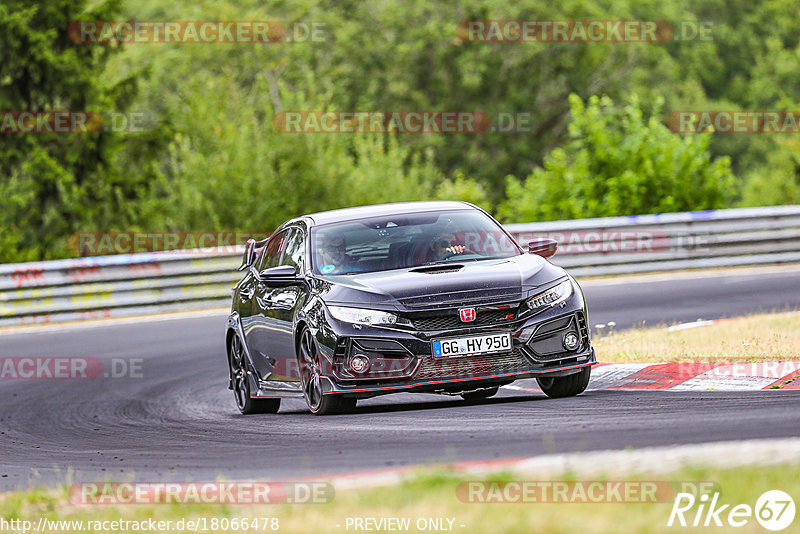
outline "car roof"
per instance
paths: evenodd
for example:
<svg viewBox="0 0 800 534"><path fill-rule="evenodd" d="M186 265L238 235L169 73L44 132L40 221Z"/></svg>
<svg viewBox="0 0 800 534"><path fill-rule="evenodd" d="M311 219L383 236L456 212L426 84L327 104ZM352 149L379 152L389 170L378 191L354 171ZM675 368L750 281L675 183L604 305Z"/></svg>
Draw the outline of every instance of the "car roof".
<svg viewBox="0 0 800 534"><path fill-rule="evenodd" d="M300 218L310 220L312 225L317 225L354 220L376 216L396 215L430 211L443 211L457 209L477 209L472 204L460 201L417 201L352 207L308 214Z"/></svg>

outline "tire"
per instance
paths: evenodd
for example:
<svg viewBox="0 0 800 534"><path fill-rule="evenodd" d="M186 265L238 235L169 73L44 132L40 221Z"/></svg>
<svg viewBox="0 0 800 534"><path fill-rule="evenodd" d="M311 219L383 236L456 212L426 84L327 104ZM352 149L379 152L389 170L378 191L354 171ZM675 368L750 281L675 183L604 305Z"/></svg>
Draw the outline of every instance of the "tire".
<svg viewBox="0 0 800 534"><path fill-rule="evenodd" d="M349 413L353 412L356 407L357 403L357 399L355 398L339 397L340 404L339 413Z"/></svg>
<svg viewBox="0 0 800 534"><path fill-rule="evenodd" d="M466 393L461 394L462 398L466 401L476 401L486 399L491 397L497 394L499 390L499 387L491 387L493 388L484 389Z"/></svg>
<svg viewBox="0 0 800 534"><path fill-rule="evenodd" d="M333 394L324 395L322 389L322 365L316 343L310 329L306 326L301 334L298 359L301 383L304 398L309 409L314 415L331 415L349 412L356 407L357 399Z"/></svg>
<svg viewBox="0 0 800 534"><path fill-rule="evenodd" d="M588 366L581 369L580 372L571 375L560 377L551 377L537 378L537 382L542 390L548 397L555 398L560 398L578 395L585 390L589 382L591 371L591 367Z"/></svg>
<svg viewBox="0 0 800 534"><path fill-rule="evenodd" d="M239 410L243 415L247 415L261 413L277 413L280 407L280 399L256 399L251 397L250 384L247 375L247 363L244 354L244 348L238 334L234 334L231 338L230 344L229 357L230 388L234 391L234 399Z"/></svg>

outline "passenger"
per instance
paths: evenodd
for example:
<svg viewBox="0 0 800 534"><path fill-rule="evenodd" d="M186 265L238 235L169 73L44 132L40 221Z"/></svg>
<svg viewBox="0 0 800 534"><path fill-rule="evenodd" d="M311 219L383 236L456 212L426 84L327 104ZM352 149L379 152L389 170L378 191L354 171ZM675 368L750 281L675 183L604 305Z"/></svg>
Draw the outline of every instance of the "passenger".
<svg viewBox="0 0 800 534"><path fill-rule="evenodd" d="M334 235L329 236L317 236L319 265L321 274L334 274L364 271L358 265L358 261L346 254L346 242L342 236Z"/></svg>

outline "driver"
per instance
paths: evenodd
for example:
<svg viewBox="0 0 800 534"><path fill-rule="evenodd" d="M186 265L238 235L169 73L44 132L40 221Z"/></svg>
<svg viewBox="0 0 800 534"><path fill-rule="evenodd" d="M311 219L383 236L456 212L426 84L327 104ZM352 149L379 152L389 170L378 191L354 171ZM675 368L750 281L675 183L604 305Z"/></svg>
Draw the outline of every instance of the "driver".
<svg viewBox="0 0 800 534"><path fill-rule="evenodd" d="M346 254L346 243L343 236L339 235L320 235L318 238L318 249L320 272L324 274L335 274L345 272L358 272L363 270L357 264L356 260Z"/></svg>
<svg viewBox="0 0 800 534"><path fill-rule="evenodd" d="M427 262L438 261L446 259L452 256L461 254L465 251L466 247L455 242L455 236L451 233L442 233L435 236L429 245L427 252Z"/></svg>

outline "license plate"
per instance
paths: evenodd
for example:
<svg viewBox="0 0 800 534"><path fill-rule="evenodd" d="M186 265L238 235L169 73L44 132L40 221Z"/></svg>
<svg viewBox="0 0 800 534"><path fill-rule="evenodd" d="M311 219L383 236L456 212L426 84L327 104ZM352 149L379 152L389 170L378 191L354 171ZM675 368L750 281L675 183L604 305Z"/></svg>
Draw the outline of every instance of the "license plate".
<svg viewBox="0 0 800 534"><path fill-rule="evenodd" d="M498 333L485 335L443 339L436 339L432 341L433 345L433 356L439 358L470 356L491 353L508 352L512 350L512 342L510 333Z"/></svg>

